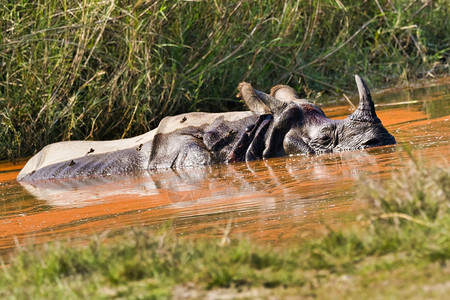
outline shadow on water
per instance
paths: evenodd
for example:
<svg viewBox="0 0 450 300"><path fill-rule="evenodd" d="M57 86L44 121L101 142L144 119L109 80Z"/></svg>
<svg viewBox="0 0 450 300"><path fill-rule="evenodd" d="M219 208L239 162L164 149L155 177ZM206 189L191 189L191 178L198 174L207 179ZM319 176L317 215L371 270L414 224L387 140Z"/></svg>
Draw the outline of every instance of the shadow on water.
<svg viewBox="0 0 450 300"><path fill-rule="evenodd" d="M244 235L253 239L279 245L321 234L329 227L335 227L352 221L364 208L355 198L355 191L361 177L381 179L391 175L409 159L405 148L429 164L448 164L450 151L449 142L449 122L450 84L425 88L404 90L374 95L379 117L388 129L396 138L400 146L379 147L362 151L353 151L312 156L300 156L172 171L150 172L145 171L133 174L72 180L45 181L38 184L28 183L19 184L14 179L22 165L0 164L0 253L5 254L18 245L26 243L37 243L69 237L81 237L107 230L115 230L140 225L146 226L150 229L158 229L168 224L178 234L194 238L201 237L221 236L230 222L232 235ZM348 104L340 102L324 109L327 115L334 118L343 118L350 113Z"/></svg>

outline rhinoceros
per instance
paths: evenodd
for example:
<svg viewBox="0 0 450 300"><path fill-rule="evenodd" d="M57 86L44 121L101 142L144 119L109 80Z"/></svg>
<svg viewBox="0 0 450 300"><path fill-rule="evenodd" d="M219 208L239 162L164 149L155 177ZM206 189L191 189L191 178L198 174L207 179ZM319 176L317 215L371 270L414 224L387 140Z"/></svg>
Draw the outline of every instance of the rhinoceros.
<svg viewBox="0 0 450 300"><path fill-rule="evenodd" d="M193 112L164 118L156 128L142 135L127 139L108 141L66 141L48 145L30 159L18 175L17 179L27 181L113 174L146 169L151 170L174 168L182 168L213 164L253 160L299 154L314 154L337 151L363 149L369 147L396 144L395 138L385 129L376 113L369 89L361 77L355 75L360 101L357 109L344 120L329 120L319 107L298 96L293 88L285 85L277 85L271 89L270 95L255 89L248 83L240 83L238 87L240 94L250 111L218 113Z"/></svg>

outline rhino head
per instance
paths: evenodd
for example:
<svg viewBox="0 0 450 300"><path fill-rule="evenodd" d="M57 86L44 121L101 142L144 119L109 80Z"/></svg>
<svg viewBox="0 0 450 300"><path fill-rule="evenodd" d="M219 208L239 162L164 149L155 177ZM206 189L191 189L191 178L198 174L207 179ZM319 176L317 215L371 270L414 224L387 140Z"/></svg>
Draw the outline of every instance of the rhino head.
<svg viewBox="0 0 450 300"><path fill-rule="evenodd" d="M292 87L281 85L275 86L269 95L254 89L247 83L241 83L239 87L240 93L251 111L257 114L272 116L273 120L265 133L263 149L259 149L263 158L274 157L293 154L308 153L318 153L360 149L378 146L396 144L395 139L385 128L376 114L374 105L368 87L361 77L354 75L359 92L360 100L358 108L344 120L329 120L320 108L304 99L299 98Z"/></svg>

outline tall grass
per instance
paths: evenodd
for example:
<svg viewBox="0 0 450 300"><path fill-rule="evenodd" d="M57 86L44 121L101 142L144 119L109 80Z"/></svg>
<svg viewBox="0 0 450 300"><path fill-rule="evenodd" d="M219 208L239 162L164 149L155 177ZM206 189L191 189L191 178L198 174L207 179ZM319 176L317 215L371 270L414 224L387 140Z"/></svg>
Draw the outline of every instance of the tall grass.
<svg viewBox="0 0 450 300"><path fill-rule="evenodd" d="M162 0L119 1L113 0L71 0L17 1L3 0L0 4L0 159L28 156L50 142L73 139L109 139L131 136L153 129L162 117L188 111L218 111L243 108L234 96L238 82L246 80L265 90L278 83L291 84L307 97L319 91L335 92L354 89L352 75L356 73L365 75L376 86L391 84L426 74L448 72L449 40L448 0L424 1L348 1L332 0L310 1L232 0L202 1Z"/></svg>

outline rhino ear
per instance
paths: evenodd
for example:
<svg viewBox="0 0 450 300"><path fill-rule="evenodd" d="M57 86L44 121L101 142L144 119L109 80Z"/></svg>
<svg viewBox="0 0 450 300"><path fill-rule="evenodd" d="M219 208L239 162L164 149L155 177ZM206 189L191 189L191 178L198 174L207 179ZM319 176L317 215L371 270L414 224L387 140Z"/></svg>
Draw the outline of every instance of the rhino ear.
<svg viewBox="0 0 450 300"><path fill-rule="evenodd" d="M357 86L359 94L360 100L358 108L350 115L346 118L354 121L374 123L381 123L380 119L376 115L374 103L372 100L369 89L363 79L359 76L355 74L355 79Z"/></svg>
<svg viewBox="0 0 450 300"><path fill-rule="evenodd" d="M283 109L287 104L263 92L257 90L252 88L251 84L244 82L239 84L238 88L240 92L238 96L240 95L243 99L249 108L253 113L261 115L268 114L276 114Z"/></svg>
<svg viewBox="0 0 450 300"><path fill-rule="evenodd" d="M292 87L285 85L277 85L273 87L272 87L270 92L270 96L274 97L282 101L293 101L298 100L300 99L296 92Z"/></svg>

